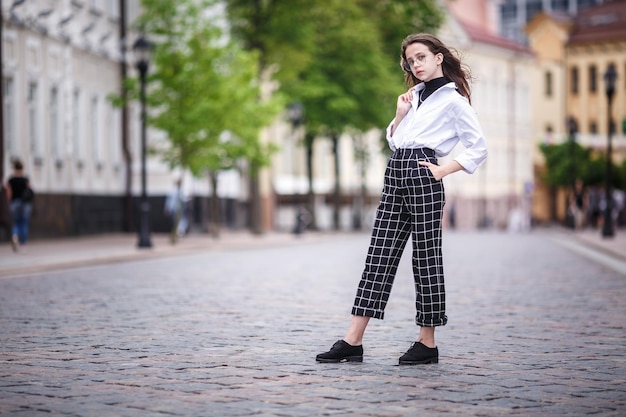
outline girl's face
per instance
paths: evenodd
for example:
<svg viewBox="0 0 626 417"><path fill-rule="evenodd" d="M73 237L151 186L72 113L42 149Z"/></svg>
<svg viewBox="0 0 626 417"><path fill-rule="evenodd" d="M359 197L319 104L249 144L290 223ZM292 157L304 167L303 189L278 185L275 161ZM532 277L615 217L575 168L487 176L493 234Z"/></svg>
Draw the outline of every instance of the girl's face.
<svg viewBox="0 0 626 417"><path fill-rule="evenodd" d="M409 65L414 76L420 80L426 82L443 76L443 71L441 65L444 56L440 53L435 55L429 50L427 46L421 43L412 43L406 48L405 53L406 61Z"/></svg>

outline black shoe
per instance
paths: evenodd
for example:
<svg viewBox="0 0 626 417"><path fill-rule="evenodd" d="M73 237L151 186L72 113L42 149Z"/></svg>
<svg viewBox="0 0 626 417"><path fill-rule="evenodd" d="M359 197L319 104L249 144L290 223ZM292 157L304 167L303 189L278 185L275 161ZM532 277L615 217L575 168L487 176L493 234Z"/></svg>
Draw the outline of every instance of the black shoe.
<svg viewBox="0 0 626 417"><path fill-rule="evenodd" d="M399 364L402 365L430 364L434 363L438 363L438 351L437 347L433 348L429 348L420 342L415 342L411 347L404 355L399 358Z"/></svg>
<svg viewBox="0 0 626 417"><path fill-rule="evenodd" d="M353 346L342 340L338 340L328 352L323 353L316 355L316 362L336 363L344 361L351 362L363 362L363 345Z"/></svg>

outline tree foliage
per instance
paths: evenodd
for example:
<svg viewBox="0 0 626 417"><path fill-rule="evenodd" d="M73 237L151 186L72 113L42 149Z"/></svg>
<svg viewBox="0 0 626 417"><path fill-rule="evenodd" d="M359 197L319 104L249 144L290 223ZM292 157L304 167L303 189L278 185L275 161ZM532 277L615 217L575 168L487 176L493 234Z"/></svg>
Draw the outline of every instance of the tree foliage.
<svg viewBox="0 0 626 417"><path fill-rule="evenodd" d="M322 6L317 2L312 2L308 0L226 0L228 15L232 33L235 38L240 39L247 50L259 51L260 57L260 71L270 69L275 72L275 78L280 81L282 91L290 91L292 86L298 82L301 73L313 60L312 51L321 45L316 45L315 29L318 24L315 19L316 9Z"/></svg>
<svg viewBox="0 0 626 417"><path fill-rule="evenodd" d="M258 73L258 54L241 48L235 41L228 40L221 28L218 14L210 12L217 2L213 0L181 0L174 2L163 0L142 0L144 11L137 23L140 29L154 44L153 69L149 75L150 86L147 99L152 110L148 121L151 126L166 132L171 146L162 152L162 156L172 167L177 166L190 169L195 175L232 168L242 158L258 164L268 164L270 149L259 141L259 131L271 122L280 109L280 103L276 100L262 101Z"/></svg>
<svg viewBox="0 0 626 417"><path fill-rule="evenodd" d="M410 1L406 0L326 0L322 2L312 2L304 0L225 0L234 34L242 39L247 48L261 51L261 63L266 67L275 66L277 78L290 101L303 103L305 107L306 129L315 135L330 131L340 133L351 127L362 131L383 125L393 114L395 99L403 90L403 77L398 65L401 40L410 32L432 31L442 22L442 14L435 0Z"/></svg>
<svg viewBox="0 0 626 417"><path fill-rule="evenodd" d="M358 137L360 132L383 127L393 115L396 97L404 91L402 70L398 67L400 43L408 33L433 30L441 23L442 17L437 0L328 0L313 2L305 0L225 0L234 35L243 40L246 47L261 52L261 72L273 70L282 90L290 102L303 104L305 117L305 144L307 151L307 173L309 185L309 203L315 229L315 219L312 184L312 167L313 143L316 137L324 136L332 139L335 161L335 227L338 227L340 201L338 139L341 134L349 132ZM363 164L367 156L361 156Z"/></svg>
<svg viewBox="0 0 626 417"><path fill-rule="evenodd" d="M606 155L602 153L594 153L591 148L584 147L576 142L567 142L559 144L544 144L540 145L540 149L545 159L545 165L547 169L542 179L550 186L555 187L571 187L575 179L581 179L585 185L592 186L602 185L606 183ZM614 164L612 166L612 186L619 188L626 186L626 161L621 167Z"/></svg>

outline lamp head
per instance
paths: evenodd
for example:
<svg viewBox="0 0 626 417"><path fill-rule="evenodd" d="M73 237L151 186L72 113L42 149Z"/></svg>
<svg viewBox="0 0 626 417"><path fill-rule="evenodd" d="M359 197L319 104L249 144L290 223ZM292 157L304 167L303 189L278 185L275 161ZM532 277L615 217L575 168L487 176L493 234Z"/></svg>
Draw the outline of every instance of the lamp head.
<svg viewBox="0 0 626 417"><path fill-rule="evenodd" d="M294 102L288 106L287 112L287 116L290 121L294 127L298 126L302 123L304 111L302 104L298 102Z"/></svg>
<svg viewBox="0 0 626 417"><path fill-rule="evenodd" d="M150 61L151 54L153 47L152 43L147 40L143 35L141 35L135 42L133 46L133 52L135 56L136 60L136 66L140 72L146 72Z"/></svg>
<svg viewBox="0 0 626 417"><path fill-rule="evenodd" d="M568 129L570 136L572 136L576 134L578 130L578 126L575 118L571 116L567 118L567 123Z"/></svg>
<svg viewBox="0 0 626 417"><path fill-rule="evenodd" d="M615 64L610 63L604 75L605 83L606 93L608 97L612 97L615 91L615 86L617 77L617 73L615 68Z"/></svg>

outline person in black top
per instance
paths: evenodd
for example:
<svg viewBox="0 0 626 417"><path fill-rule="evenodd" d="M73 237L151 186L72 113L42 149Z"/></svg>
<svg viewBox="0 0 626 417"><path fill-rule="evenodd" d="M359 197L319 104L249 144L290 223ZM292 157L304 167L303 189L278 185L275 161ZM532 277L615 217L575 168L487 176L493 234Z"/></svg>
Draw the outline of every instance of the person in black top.
<svg viewBox="0 0 626 417"><path fill-rule="evenodd" d="M13 160L14 173L9 179L7 183L7 196L10 203L11 216L13 221L12 236L12 241L13 249L17 250L19 244L25 244L28 237L30 217L32 212L32 191L29 179L23 173L23 163L19 160Z"/></svg>

